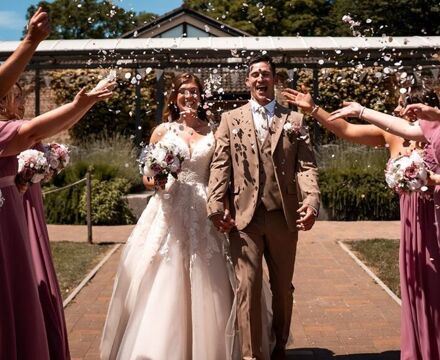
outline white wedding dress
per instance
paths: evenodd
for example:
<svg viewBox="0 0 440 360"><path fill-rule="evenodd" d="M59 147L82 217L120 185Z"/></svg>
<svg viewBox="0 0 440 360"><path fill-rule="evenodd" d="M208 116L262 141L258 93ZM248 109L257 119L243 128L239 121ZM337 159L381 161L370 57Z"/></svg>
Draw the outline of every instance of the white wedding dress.
<svg viewBox="0 0 440 360"><path fill-rule="evenodd" d="M178 179L173 181L168 190L159 192L153 196L129 238L121 258L101 342L101 359L145 360L224 360L237 358L234 329L235 315L233 308L233 287L234 277L230 263L224 253L225 237L213 227L207 217L206 198L210 164L215 145L215 140L212 132L194 144L192 150L179 135L179 124L171 123L162 141L175 143L185 156Z"/></svg>

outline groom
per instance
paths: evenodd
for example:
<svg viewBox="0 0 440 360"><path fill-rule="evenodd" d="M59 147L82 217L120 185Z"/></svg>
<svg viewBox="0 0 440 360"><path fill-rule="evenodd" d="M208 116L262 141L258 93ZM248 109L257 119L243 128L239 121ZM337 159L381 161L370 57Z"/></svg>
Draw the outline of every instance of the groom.
<svg viewBox="0 0 440 360"><path fill-rule="evenodd" d="M249 103L237 109L224 113L216 135L216 147L211 166L208 194L208 215L216 227L223 232L230 231L231 254L237 279L237 314L242 358L263 360L262 341L262 256L266 261L268 268L272 293L273 331L276 337L276 343L270 359L285 359L285 347L288 340L293 301L293 291L292 280L298 235L298 230L308 230L313 226L319 205L318 173L308 132L302 125L302 115L280 105L274 98L275 65L270 57L262 55L251 59L248 65L246 84L250 91L251 99Z"/></svg>

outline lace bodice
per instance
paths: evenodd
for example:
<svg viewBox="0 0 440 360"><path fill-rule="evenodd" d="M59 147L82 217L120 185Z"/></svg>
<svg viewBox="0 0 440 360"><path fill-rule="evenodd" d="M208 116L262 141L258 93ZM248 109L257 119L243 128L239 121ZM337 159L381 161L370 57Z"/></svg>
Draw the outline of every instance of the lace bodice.
<svg viewBox="0 0 440 360"><path fill-rule="evenodd" d="M183 161L181 173L178 176L178 181L184 183L200 183L204 185L207 185L209 178L210 163L215 146L215 140L212 131L192 145L191 149L183 138L178 135L180 131L179 128L179 124L170 124L167 132L162 139L162 141L169 141L176 145L184 156L185 160Z"/></svg>

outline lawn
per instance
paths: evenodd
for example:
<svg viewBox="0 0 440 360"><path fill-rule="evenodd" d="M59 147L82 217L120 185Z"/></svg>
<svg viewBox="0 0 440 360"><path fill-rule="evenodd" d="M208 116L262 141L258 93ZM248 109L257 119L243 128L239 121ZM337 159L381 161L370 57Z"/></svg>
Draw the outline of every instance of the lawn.
<svg viewBox="0 0 440 360"><path fill-rule="evenodd" d="M56 271L63 299L67 298L70 293L82 280L99 262L111 248L114 244L107 245L67 242L52 242L51 247Z"/></svg>
<svg viewBox="0 0 440 360"><path fill-rule="evenodd" d="M362 262L364 262L389 288L400 298L399 273L399 266L398 262L399 254L399 240L381 239L370 239L372 240L351 241L346 243Z"/></svg>

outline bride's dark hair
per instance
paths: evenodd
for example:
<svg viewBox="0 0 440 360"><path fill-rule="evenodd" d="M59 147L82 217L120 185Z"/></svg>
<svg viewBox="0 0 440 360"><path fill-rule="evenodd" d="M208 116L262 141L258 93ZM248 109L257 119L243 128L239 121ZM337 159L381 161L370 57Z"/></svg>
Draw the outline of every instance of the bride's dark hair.
<svg viewBox="0 0 440 360"><path fill-rule="evenodd" d="M174 121L178 120L180 116L180 112L177 103L177 98L178 92L181 86L186 83L190 82L194 82L197 86L200 94L200 104L197 112L199 119L207 121L207 116L206 112L204 108L204 93L202 84L199 78L195 75L191 73L186 72L176 76L173 80L169 95L164 109L162 118L164 122Z"/></svg>

